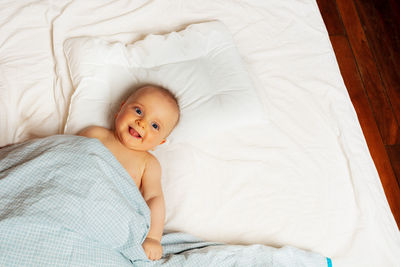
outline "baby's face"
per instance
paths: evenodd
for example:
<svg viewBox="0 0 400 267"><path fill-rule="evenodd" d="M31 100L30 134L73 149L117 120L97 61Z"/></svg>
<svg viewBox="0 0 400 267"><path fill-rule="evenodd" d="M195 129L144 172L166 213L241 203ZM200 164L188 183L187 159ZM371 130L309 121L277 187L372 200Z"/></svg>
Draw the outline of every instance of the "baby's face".
<svg viewBox="0 0 400 267"><path fill-rule="evenodd" d="M172 99L164 95L158 88L148 86L139 89L131 95L122 107L115 120L115 134L122 144L131 149L142 151L146 151L151 149L162 143L175 126L179 116L178 108Z"/></svg>

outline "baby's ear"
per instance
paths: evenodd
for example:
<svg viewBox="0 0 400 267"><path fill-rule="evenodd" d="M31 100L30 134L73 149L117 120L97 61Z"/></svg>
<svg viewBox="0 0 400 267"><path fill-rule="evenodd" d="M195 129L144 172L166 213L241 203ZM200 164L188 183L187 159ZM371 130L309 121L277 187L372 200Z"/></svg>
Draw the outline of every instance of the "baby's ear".
<svg viewBox="0 0 400 267"><path fill-rule="evenodd" d="M124 100L121 104L119 109L117 113L115 114L114 118L115 120L118 116L118 115L122 108L125 103L125 102Z"/></svg>
<svg viewBox="0 0 400 267"><path fill-rule="evenodd" d="M119 111L121 110L126 101L123 101L120 106Z"/></svg>

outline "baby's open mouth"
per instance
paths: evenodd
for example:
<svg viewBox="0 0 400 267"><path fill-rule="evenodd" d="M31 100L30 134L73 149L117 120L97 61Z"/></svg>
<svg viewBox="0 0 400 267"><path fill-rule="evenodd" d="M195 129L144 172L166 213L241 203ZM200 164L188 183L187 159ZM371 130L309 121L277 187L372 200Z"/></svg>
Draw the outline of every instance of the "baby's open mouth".
<svg viewBox="0 0 400 267"><path fill-rule="evenodd" d="M129 131L130 135L136 138L140 139L141 137L141 135L133 128L129 126Z"/></svg>

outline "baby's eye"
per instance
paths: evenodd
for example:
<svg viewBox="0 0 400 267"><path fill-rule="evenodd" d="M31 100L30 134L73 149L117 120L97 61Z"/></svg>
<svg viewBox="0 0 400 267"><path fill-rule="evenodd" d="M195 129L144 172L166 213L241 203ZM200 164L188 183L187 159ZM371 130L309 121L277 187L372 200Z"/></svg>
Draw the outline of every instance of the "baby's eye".
<svg viewBox="0 0 400 267"><path fill-rule="evenodd" d="M142 112L140 108L139 107L135 107L135 110L138 115L142 115Z"/></svg>
<svg viewBox="0 0 400 267"><path fill-rule="evenodd" d="M154 129L159 130L159 125L158 124L153 122L152 124L151 124Z"/></svg>

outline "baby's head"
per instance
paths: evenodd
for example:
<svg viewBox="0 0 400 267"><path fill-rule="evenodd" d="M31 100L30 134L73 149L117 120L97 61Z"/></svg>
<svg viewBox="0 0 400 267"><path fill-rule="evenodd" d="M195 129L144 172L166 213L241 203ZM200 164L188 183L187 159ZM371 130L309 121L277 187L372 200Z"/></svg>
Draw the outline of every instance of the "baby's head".
<svg viewBox="0 0 400 267"><path fill-rule="evenodd" d="M160 144L164 143L167 137L178 123L180 115L180 111L177 99L169 90L155 85L147 85L137 89L130 95L122 106L115 120L115 135L119 140L123 144L127 147L134 150L145 151L149 150Z"/></svg>

